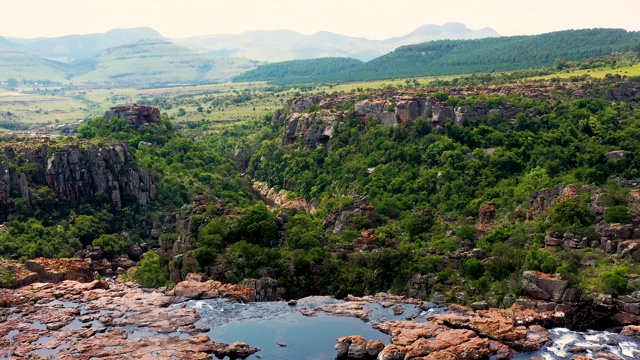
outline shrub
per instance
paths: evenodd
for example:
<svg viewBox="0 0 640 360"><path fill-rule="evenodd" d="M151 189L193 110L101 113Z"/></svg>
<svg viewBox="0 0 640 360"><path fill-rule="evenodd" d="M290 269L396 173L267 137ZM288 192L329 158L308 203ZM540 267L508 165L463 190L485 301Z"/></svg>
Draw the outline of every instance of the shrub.
<svg viewBox="0 0 640 360"><path fill-rule="evenodd" d="M631 223L632 217L627 207L622 205L617 206L613 206L607 209L604 215L604 220L609 223L619 223L626 224Z"/></svg>
<svg viewBox="0 0 640 360"><path fill-rule="evenodd" d="M169 281L169 274L164 270L162 255L153 251L150 251L145 254L144 258L140 261L139 268L134 272L132 276L134 280L144 287L151 287L155 288L163 286Z"/></svg>
<svg viewBox="0 0 640 360"><path fill-rule="evenodd" d="M554 273L558 266L558 262L555 256L551 252L546 251L533 248L529 250L529 251L525 259L525 268L528 270L540 271L546 273Z"/></svg>
<svg viewBox="0 0 640 360"><path fill-rule="evenodd" d="M576 199L564 199L555 204L551 210L551 221L555 223L571 226L572 225L587 226L591 225L595 217L591 212L587 204Z"/></svg>
<svg viewBox="0 0 640 360"><path fill-rule="evenodd" d="M474 279L479 279L484 274L485 270L483 263L479 260L475 258L466 259L461 261L462 273L466 276L470 277Z"/></svg>
<svg viewBox="0 0 640 360"><path fill-rule="evenodd" d="M605 273L602 277L603 290L607 293L614 295L618 295L623 294L627 292L628 284L628 279L624 276L614 271Z"/></svg>

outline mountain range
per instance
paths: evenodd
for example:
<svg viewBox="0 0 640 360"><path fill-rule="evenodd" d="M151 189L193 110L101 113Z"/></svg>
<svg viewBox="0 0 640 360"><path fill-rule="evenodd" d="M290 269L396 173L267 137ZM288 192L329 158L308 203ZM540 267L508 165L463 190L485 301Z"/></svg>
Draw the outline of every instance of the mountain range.
<svg viewBox="0 0 640 360"><path fill-rule="evenodd" d="M324 31L309 35L305 35L289 30L252 31L234 35L219 35L194 37L174 40L178 43L200 52L215 55L246 57L255 60L270 62L328 57L350 57L364 61L368 61L391 51L400 46L436 40L476 39L501 36L494 29L488 28L473 30L460 23L449 23L441 26L435 25L425 25L406 35L382 40L372 40L364 38L347 36Z"/></svg>
<svg viewBox="0 0 640 360"><path fill-rule="evenodd" d="M404 36L382 40L373 40L351 37L327 32L305 35L289 30L252 31L236 35L216 35L169 40L151 28L116 29L103 33L31 39L0 37L0 80L14 78L30 81L47 80L58 82L91 83L106 83L121 86L134 86L178 83L189 84L226 81L265 62L326 57L349 57L361 60L373 59L403 44L444 38L455 39L500 36L492 29L471 30L461 23L452 23L441 26L426 25Z"/></svg>

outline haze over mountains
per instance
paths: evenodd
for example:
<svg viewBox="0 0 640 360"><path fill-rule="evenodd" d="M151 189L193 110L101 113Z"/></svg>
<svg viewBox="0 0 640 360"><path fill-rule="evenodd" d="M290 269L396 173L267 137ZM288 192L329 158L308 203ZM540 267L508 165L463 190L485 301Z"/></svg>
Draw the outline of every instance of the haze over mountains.
<svg viewBox="0 0 640 360"><path fill-rule="evenodd" d="M401 45L439 39L465 39L500 36L492 29L471 30L461 23L452 23L441 26L426 25L405 36L380 41L351 37L327 32L305 35L289 30L253 31L235 35L217 35L171 40L150 28L115 29L104 33L81 35L70 35L52 38L21 39L0 37L0 80L12 78L36 81L48 80L58 82L108 83L118 85L147 85L177 83L201 83L225 81L238 74L254 68L264 62L325 57L350 57L362 60L370 60L386 53Z"/></svg>
<svg viewBox="0 0 640 360"><path fill-rule="evenodd" d="M364 61L368 61L391 51L400 46L435 40L475 39L501 36L496 31L490 28L485 28L478 30L472 30L460 23L449 23L441 26L435 25L425 25L406 35L382 40L372 40L364 38L352 37L323 31L312 35L305 35L289 30L251 31L236 35L219 35L195 37L176 40L176 43L189 47L197 51L213 55L234 56L246 57L255 60L270 62L327 57L350 57Z"/></svg>
<svg viewBox="0 0 640 360"><path fill-rule="evenodd" d="M640 51L640 32L631 32L621 29L596 29L568 30L538 35L501 37L492 29L471 30L461 23L450 23L442 26L426 25L404 36L382 40L371 40L324 32L306 35L287 30L254 31L236 35L222 35L170 40L150 28L118 29L99 34L71 35L54 38L22 39L0 38L0 82L11 78L32 82L52 81L61 83L94 84L141 87L177 84L197 84L229 81L265 81L281 83L313 83L461 74L512 70L548 66L560 58L572 61L580 61L617 52Z"/></svg>

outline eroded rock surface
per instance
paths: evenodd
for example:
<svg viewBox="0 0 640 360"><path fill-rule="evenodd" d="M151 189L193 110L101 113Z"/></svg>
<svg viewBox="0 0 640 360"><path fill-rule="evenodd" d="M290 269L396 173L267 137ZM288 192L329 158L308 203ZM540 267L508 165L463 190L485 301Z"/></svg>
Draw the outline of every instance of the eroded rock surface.
<svg viewBox="0 0 640 360"><path fill-rule="evenodd" d="M201 318L195 310L175 305L170 306L176 298L161 291L146 292L132 283L109 283L97 280L87 283L65 280L57 284L45 283L35 283L14 290L0 289L0 305L10 310L1 313L0 330L0 357L15 358L31 358L35 356L52 356L59 359L90 359L94 358L115 359L127 358L150 359L210 359L214 356L222 357L243 358L259 350L245 343L224 344L215 342L203 333L209 329L198 329L195 322ZM217 296L233 296L238 294L232 291L238 285L228 286L220 285ZM180 288L190 288L184 284Z"/></svg>

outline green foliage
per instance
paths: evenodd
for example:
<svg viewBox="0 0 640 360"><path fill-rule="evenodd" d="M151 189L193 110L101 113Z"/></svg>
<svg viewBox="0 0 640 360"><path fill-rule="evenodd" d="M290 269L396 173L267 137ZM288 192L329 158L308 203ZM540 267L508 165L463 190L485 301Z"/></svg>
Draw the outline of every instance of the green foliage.
<svg viewBox="0 0 640 360"><path fill-rule="evenodd" d="M536 248L531 248L528 252L526 256L524 266L526 270L531 270L538 271L546 273L555 273L558 266L558 262L556 258L553 254L549 252L544 250L540 250Z"/></svg>
<svg viewBox="0 0 640 360"><path fill-rule="evenodd" d="M569 226L573 225L582 226L587 226L591 225L595 217L590 210L588 204L577 199L567 198L569 199L564 199L555 204L551 210L550 217L552 222Z"/></svg>
<svg viewBox="0 0 640 360"><path fill-rule="evenodd" d="M608 55L616 51L621 52L633 50L637 45L639 35L635 32L629 32L619 29L587 29L583 30L569 30L530 36L517 36L490 38L475 40L441 40L400 47L389 53L365 63L361 63L353 59L339 58L300 60L265 65L234 78L234 81L269 81L282 84L372 80L377 79L404 78L423 76L436 76L460 74L490 73L547 66L551 68L554 63L561 67L567 66L567 61L577 61Z"/></svg>
<svg viewBox="0 0 640 360"><path fill-rule="evenodd" d="M629 224L632 220L632 216L627 206L618 205L620 206L615 206L609 207L606 211L604 215L604 221L611 223L616 223Z"/></svg>
<svg viewBox="0 0 640 360"><path fill-rule="evenodd" d="M301 60L295 60L261 65L257 69L249 71L234 78L233 81L239 82L250 81L268 81L280 83L305 83L316 82L315 79L330 76L335 72L349 71L356 68L363 63L359 60L348 58L317 58L319 59Z"/></svg>
<svg viewBox="0 0 640 360"><path fill-rule="evenodd" d="M466 259L461 261L461 270L464 275L476 280L483 276L485 271L485 267L483 263L479 260L475 258Z"/></svg>
<svg viewBox="0 0 640 360"><path fill-rule="evenodd" d="M121 254L125 251L130 244L130 240L126 237L114 234L103 234L99 236L99 237L92 241L92 245L101 247L104 255L107 259L112 259Z"/></svg>
<svg viewBox="0 0 640 360"><path fill-rule="evenodd" d="M131 277L143 287L155 288L167 285L169 280L168 272L164 268L164 262L161 254L153 251L150 251L145 254L138 267Z"/></svg>
<svg viewBox="0 0 640 360"><path fill-rule="evenodd" d="M605 272L602 276L602 282L603 290L607 293L614 295L622 295L627 293L628 285L628 280L627 276L629 272L628 268L624 266L615 266L611 271Z"/></svg>
<svg viewBox="0 0 640 360"><path fill-rule="evenodd" d="M264 246L276 246L280 238L275 216L262 202L247 208L238 221L236 230L237 238L253 244L258 244Z"/></svg>

